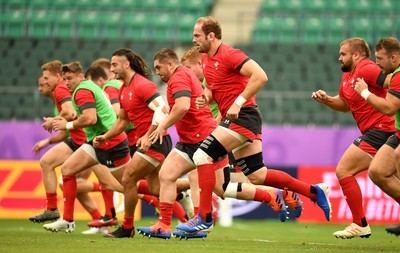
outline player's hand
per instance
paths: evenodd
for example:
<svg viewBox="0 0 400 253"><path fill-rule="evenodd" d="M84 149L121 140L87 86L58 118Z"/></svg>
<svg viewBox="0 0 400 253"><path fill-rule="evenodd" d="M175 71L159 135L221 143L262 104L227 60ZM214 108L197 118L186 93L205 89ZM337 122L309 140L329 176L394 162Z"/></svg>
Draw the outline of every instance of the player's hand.
<svg viewBox="0 0 400 253"><path fill-rule="evenodd" d="M145 152L148 151L151 145L151 141L149 140L149 136L145 135L138 139L138 140L136 144L136 145L141 152Z"/></svg>
<svg viewBox="0 0 400 253"><path fill-rule="evenodd" d="M322 90L319 90L315 92L312 92L311 98L312 98L318 102L320 103L324 103L324 99L325 101L328 97L327 93L326 92Z"/></svg>
<svg viewBox="0 0 400 253"><path fill-rule="evenodd" d="M240 111L241 107L235 103L233 103L227 112L226 117L230 119L237 119Z"/></svg>
<svg viewBox="0 0 400 253"><path fill-rule="evenodd" d="M93 140L93 146L94 148L98 148L101 145L106 142L107 138L106 140L105 135L98 135L100 136L96 136Z"/></svg>
<svg viewBox="0 0 400 253"><path fill-rule="evenodd" d="M40 150L41 150L50 144L48 137L47 139L42 140L38 142L33 146L32 151L33 152L36 154L40 152Z"/></svg>
<svg viewBox="0 0 400 253"><path fill-rule="evenodd" d="M53 131L67 130L66 129L66 125L67 121L63 118L61 117L57 117L56 119L55 117L52 124L53 128L52 126Z"/></svg>
<svg viewBox="0 0 400 253"><path fill-rule="evenodd" d="M205 94L203 93L201 96L196 98L195 102L197 109L201 109L205 107L208 103L208 100Z"/></svg>
<svg viewBox="0 0 400 253"><path fill-rule="evenodd" d="M368 89L368 85L366 83L363 78L357 78L357 82L355 83L354 87L353 87L355 91L359 94L361 94L362 91L366 89Z"/></svg>
<svg viewBox="0 0 400 253"><path fill-rule="evenodd" d="M157 129L150 134L149 137L149 141L153 144L157 142L159 139L161 145L163 141L163 136L166 131L166 130L161 127L161 125L158 125Z"/></svg>
<svg viewBox="0 0 400 253"><path fill-rule="evenodd" d="M52 133L53 127L53 123L54 117L43 117L44 123L42 125L43 129L44 129L50 133Z"/></svg>

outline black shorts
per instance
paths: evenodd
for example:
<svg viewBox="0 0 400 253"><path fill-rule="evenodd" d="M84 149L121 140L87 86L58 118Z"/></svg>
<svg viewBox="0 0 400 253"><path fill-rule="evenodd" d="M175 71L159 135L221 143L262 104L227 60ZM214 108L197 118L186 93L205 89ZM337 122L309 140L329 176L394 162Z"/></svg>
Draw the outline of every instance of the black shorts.
<svg viewBox="0 0 400 253"><path fill-rule="evenodd" d="M394 133L395 132L390 132L379 130L373 129L369 129L371 130L366 131L363 135L354 140L353 144L357 146L366 152L374 156L379 148L384 144L385 144L389 137L393 135Z"/></svg>
<svg viewBox="0 0 400 253"><path fill-rule="evenodd" d="M390 136L387 140L385 144L393 148L394 149L396 149L400 144L400 139L396 136L398 135L394 134Z"/></svg>
<svg viewBox="0 0 400 253"><path fill-rule="evenodd" d="M179 142L177 142L175 146L176 149L183 152L187 154L192 161L193 161L193 156L196 151L200 146L202 142L201 142L194 144L186 144Z"/></svg>
<svg viewBox="0 0 400 253"><path fill-rule="evenodd" d="M108 167L109 168L113 168L121 166L121 162L124 163L123 161L127 160L127 158L129 162L130 155L129 157L130 152L127 139L124 140L124 141L110 149L106 150L97 148L94 149L97 158L100 163Z"/></svg>
<svg viewBox="0 0 400 253"><path fill-rule="evenodd" d="M139 148L135 145L131 145L133 146L129 146L130 152L130 153L131 158L134 154L138 149Z"/></svg>
<svg viewBox="0 0 400 253"><path fill-rule="evenodd" d="M172 140L169 134L165 136L163 136L163 141L161 145L158 141L150 146L149 150L144 153L145 154L156 159L160 161L162 161L165 159L172 149ZM139 150L136 151L143 153Z"/></svg>
<svg viewBox="0 0 400 253"><path fill-rule="evenodd" d="M73 141L69 136L68 138L63 141L74 153L81 145L79 145L74 142Z"/></svg>
<svg viewBox="0 0 400 253"><path fill-rule="evenodd" d="M233 130L247 137L251 140L260 135L262 131L262 117L258 105L253 105L255 106L250 106L242 107L239 113L238 118L233 120L225 118L221 121L220 126ZM251 132L253 136L249 136L249 132ZM240 127L238 128L231 125L236 125Z"/></svg>

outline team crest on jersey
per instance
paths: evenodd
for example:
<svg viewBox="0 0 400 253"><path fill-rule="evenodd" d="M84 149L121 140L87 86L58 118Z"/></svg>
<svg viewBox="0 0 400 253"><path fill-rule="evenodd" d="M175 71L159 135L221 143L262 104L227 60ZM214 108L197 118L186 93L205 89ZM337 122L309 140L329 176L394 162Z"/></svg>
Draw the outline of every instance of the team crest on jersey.
<svg viewBox="0 0 400 253"><path fill-rule="evenodd" d="M132 100L132 92L130 92L129 95L129 100Z"/></svg>
<svg viewBox="0 0 400 253"><path fill-rule="evenodd" d="M122 94L120 97L120 100L123 100L124 96Z"/></svg>
<svg viewBox="0 0 400 253"><path fill-rule="evenodd" d="M216 62L214 65L216 70L220 69L218 68L219 64L219 62Z"/></svg>

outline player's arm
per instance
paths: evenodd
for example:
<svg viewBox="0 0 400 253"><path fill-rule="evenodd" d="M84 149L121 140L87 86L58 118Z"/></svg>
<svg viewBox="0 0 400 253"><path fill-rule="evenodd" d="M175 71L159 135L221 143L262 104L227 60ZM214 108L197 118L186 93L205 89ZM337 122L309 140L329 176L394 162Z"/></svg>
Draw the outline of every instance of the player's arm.
<svg viewBox="0 0 400 253"><path fill-rule="evenodd" d="M242 92L240 96L244 98L246 101L253 96L257 94L257 93L264 85L268 80L267 74L265 72L255 61L250 59L250 60L243 64L242 68L240 69L240 73L245 76L249 77L249 80L247 85L243 92Z"/></svg>
<svg viewBox="0 0 400 253"><path fill-rule="evenodd" d="M391 73L392 74L388 74L385 79L383 86L383 88L388 89L389 87L390 81L393 74Z"/></svg>
<svg viewBox="0 0 400 253"><path fill-rule="evenodd" d="M355 87L356 92L364 98L367 102L369 104L384 115L392 116L398 111L400 110L400 92L393 90L389 89L389 90L385 98L380 97L375 95L368 90L368 86L364 80L358 77Z"/></svg>
<svg viewBox="0 0 400 253"><path fill-rule="evenodd" d="M316 101L325 105L329 107L334 110L342 112L346 112L350 111L350 109L348 103L342 97L338 95L334 96L329 96L326 92L322 90L318 90L318 91L312 93L311 97Z"/></svg>
<svg viewBox="0 0 400 253"><path fill-rule="evenodd" d="M77 115L75 110L74 109L71 101L70 100L62 102L61 107L62 110L61 111L59 116L64 118L68 121L70 121L74 119Z"/></svg>
<svg viewBox="0 0 400 253"><path fill-rule="evenodd" d="M191 97L191 92L187 91L182 91L174 94L175 99L175 103L173 107L171 109L168 116L159 124L158 128L166 130L177 122L184 117L185 114L189 111L190 107ZM185 92L190 93L188 94L184 94L184 92ZM177 94L180 93L182 94Z"/></svg>
<svg viewBox="0 0 400 253"><path fill-rule="evenodd" d="M49 145L54 143L58 143L66 139L67 137L67 135L65 131L61 131L56 134L48 138L42 140L36 143L35 144L32 149L33 153L37 153L41 150Z"/></svg>
<svg viewBox="0 0 400 253"><path fill-rule="evenodd" d="M125 131L130 121L128 116L126 112L123 108L120 108L116 122L114 124L105 134L97 136L94 138L93 143L95 147L116 136Z"/></svg>

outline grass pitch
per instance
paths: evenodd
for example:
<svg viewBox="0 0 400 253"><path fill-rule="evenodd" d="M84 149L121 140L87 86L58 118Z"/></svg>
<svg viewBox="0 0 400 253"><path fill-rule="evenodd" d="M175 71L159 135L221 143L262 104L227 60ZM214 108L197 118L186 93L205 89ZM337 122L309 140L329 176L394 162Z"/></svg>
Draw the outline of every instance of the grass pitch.
<svg viewBox="0 0 400 253"><path fill-rule="evenodd" d="M332 232L342 229L347 225L329 224L310 224L291 222L281 223L277 221L265 220L252 221L235 219L232 227L226 228L217 225L205 240L200 239L182 240L174 238L167 240L153 238L149 239L136 234L134 239L116 239L104 238L100 235L82 235L82 231L87 229L86 221L76 221L77 228L74 233L68 234L63 232L53 233L43 229L42 224L32 223L27 220L0 220L0 252L9 253L35 252L42 253L105 253L128 252L148 253L152 252L163 253L201 253L205 252L210 253L241 252L239 253L270 252L276 253L305 252L353 253L362 252L400 252L400 238L386 233L383 226L372 226L372 236L367 239L357 238L344 240L333 237ZM152 219L144 219L135 222L135 226L149 226L151 221L156 221L156 217Z"/></svg>

